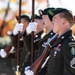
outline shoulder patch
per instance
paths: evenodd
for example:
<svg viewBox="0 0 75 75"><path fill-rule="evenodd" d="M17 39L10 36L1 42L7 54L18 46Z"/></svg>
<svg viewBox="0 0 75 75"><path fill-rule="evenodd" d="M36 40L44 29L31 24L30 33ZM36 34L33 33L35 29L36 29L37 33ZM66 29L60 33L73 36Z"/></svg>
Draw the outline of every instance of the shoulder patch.
<svg viewBox="0 0 75 75"><path fill-rule="evenodd" d="M75 56L75 42L70 42L69 45L71 49L70 50L71 54Z"/></svg>
<svg viewBox="0 0 75 75"><path fill-rule="evenodd" d="M74 55L75 55L75 47L71 47L71 54Z"/></svg>

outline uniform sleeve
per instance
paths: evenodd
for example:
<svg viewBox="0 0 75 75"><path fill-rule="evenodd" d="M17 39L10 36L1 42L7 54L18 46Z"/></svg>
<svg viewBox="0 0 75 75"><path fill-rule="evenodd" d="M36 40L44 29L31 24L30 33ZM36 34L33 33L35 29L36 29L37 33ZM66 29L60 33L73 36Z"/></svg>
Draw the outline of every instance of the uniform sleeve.
<svg viewBox="0 0 75 75"><path fill-rule="evenodd" d="M64 71L63 75L75 75L75 42L71 42L70 43L69 42L67 46L66 44L63 50L64 60Z"/></svg>

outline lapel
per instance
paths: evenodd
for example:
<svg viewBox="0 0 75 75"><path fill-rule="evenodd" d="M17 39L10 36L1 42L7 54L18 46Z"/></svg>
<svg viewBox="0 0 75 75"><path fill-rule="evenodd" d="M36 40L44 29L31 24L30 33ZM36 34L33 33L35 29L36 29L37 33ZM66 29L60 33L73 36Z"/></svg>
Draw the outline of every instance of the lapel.
<svg viewBox="0 0 75 75"><path fill-rule="evenodd" d="M53 48L55 46L64 40L68 37L68 38L73 35L71 35L72 33L72 31L70 30L68 31L61 36L56 40L52 46Z"/></svg>
<svg viewBox="0 0 75 75"><path fill-rule="evenodd" d="M43 32L44 31L40 31L40 32L34 35L34 41L39 39L40 40L41 39L41 35Z"/></svg>
<svg viewBox="0 0 75 75"><path fill-rule="evenodd" d="M50 32L43 37L40 41L40 42L44 42L48 40L47 39L52 37L54 34L52 30Z"/></svg>

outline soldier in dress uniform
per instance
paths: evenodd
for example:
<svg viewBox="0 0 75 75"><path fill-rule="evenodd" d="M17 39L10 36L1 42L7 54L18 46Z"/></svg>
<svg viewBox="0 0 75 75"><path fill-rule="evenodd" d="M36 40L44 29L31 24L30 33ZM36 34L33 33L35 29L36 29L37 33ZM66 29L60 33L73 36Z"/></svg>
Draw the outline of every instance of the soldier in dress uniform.
<svg viewBox="0 0 75 75"><path fill-rule="evenodd" d="M22 73L22 66L23 66L24 58L26 61L29 61L29 63L25 63L25 64L30 64L30 59L28 59L29 56L30 55L30 45L28 45L29 42L29 40L26 39L28 37L24 37L25 34L26 33L26 28L31 20L30 17L28 15L25 15L25 14L21 15L21 23L18 23L15 26L13 31L13 36L12 36L12 39L14 39L15 41L13 41L13 44L14 44L16 50L17 49L17 42L18 40L17 39L18 38L18 28L20 32L20 35L21 37L20 37L20 55L19 58L20 58L20 61L19 61L20 62L21 73ZM26 40L26 43L23 41ZM18 17L17 17L17 20L18 20ZM20 27L20 30L19 27ZM20 74L23 75L23 74ZM26 44L27 43L27 44Z"/></svg>
<svg viewBox="0 0 75 75"><path fill-rule="evenodd" d="M24 67L28 66L28 65L31 65L31 53L30 52L31 52L31 34L30 33L31 33L31 30L30 29L28 30L29 32L27 32L27 28L24 34L23 34L23 38L24 38L24 45L28 53L26 53L26 55L24 56L23 62L22 62L22 74L24 73ZM35 25L37 24L36 32L34 33L34 39L39 39L41 35L41 34L43 32L42 30L43 30L43 22L42 22L42 18L39 16L38 15L34 15L34 22L30 22L28 26L31 25L32 28L35 28L35 26L34 27L32 26L33 23ZM36 49L34 47L35 51L34 51L34 61L36 59L36 56L37 56L37 48ZM23 58L21 57L21 58ZM35 22L36 22L36 23ZM40 27L40 28L39 28ZM34 45L35 45L35 44ZM35 47L35 46L34 46ZM23 53L24 53L24 52ZM23 56L23 55L22 56Z"/></svg>
<svg viewBox="0 0 75 75"><path fill-rule="evenodd" d="M12 54L13 52L12 53L8 53L9 55L7 55L7 53L4 52L4 49L1 49L0 53L2 58L3 57L3 59L1 58L1 62L0 62L1 63L1 67L4 67L4 69L1 68L0 71L1 71L1 74L0 74L1 75L1 74L4 74L4 75L10 75L11 74L11 75L15 75L15 67L16 67L16 61L14 60L16 58L16 54L14 53L14 54ZM12 31L10 36L11 36L12 42L15 49L14 49L14 52L16 51L17 48L17 38L18 37L17 34L18 34L17 28L18 29L18 23L15 26L16 26L16 28L14 28L14 30ZM21 29L24 33L25 29L30 21L30 19L29 16L26 15L21 15L21 22L20 25L22 27L23 26L23 31L22 28ZM24 59L24 55L26 51L24 51L25 50L25 47L24 47L23 37L20 38L20 52L21 54L20 55L22 55L23 54L23 56L22 56L21 60L19 62L22 63ZM14 59L11 60L11 55ZM24 34L21 31L22 35ZM11 48L9 52L11 51ZM23 54L23 51L24 51L24 54ZM4 63L3 61L5 61ZM18 21L18 18L17 18ZM10 47L8 46L8 47ZM13 56L13 55L15 55ZM9 61L11 61L9 62ZM12 61L14 61L12 62ZM23 24L22 24L23 23ZM11 63L11 64L10 64ZM13 66L13 67L12 67ZM11 73L12 73L12 74Z"/></svg>
<svg viewBox="0 0 75 75"><path fill-rule="evenodd" d="M73 37L72 36L72 30L71 32L70 28L73 22L73 16L69 10L62 8L58 8L54 10L54 15L52 19L53 28L53 32L59 34L58 38L54 43L52 46L51 50L50 48L51 53L50 51L50 56L51 56L48 63L47 75L75 75L75 41Z"/></svg>
<svg viewBox="0 0 75 75"><path fill-rule="evenodd" d="M52 21L52 14L53 16L52 10L54 10L54 8L47 8L43 10L39 10L40 16L42 17L44 29L41 34L40 37L35 38L34 41L35 49L36 47L38 52L37 53L37 58L40 56L43 50L46 46L46 43L47 39L52 37L55 33L53 33L52 29L52 25L50 21L51 19ZM45 75L46 71L47 71L45 66L40 72L39 75ZM39 34L38 32L35 36ZM29 25L28 24L28 26L29 26ZM31 26L31 25L30 24L30 26ZM28 27L27 28L28 30ZM35 28L34 27L34 29L35 29ZM35 31L34 30L34 32L35 32Z"/></svg>

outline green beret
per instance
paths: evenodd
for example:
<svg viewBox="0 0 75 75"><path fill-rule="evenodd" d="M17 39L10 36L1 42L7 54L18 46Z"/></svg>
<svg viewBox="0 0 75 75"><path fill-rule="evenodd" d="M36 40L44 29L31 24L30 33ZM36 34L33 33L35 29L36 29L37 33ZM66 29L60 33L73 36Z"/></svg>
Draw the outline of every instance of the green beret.
<svg viewBox="0 0 75 75"><path fill-rule="evenodd" d="M49 19L52 20L52 18L54 15L53 10L56 8L47 8L43 10L40 9L39 12L40 16L44 15L48 15Z"/></svg>

